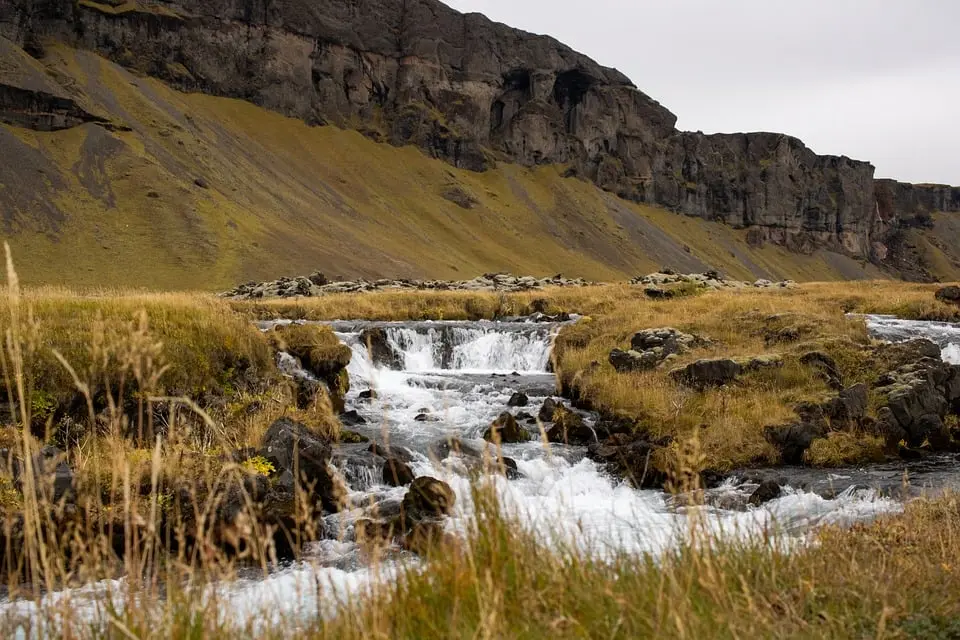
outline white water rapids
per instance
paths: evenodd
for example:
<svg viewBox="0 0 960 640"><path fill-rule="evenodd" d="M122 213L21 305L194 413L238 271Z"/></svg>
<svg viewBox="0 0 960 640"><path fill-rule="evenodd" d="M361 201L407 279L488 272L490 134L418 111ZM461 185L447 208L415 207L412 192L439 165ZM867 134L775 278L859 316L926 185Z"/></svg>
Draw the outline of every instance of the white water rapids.
<svg viewBox="0 0 960 640"><path fill-rule="evenodd" d="M415 474L432 476L447 481L457 494L456 512L447 525L451 532L461 532L469 525L473 513L467 460L455 456L439 462L428 453L439 440L456 436L468 447L484 450L483 432L506 407L510 396L519 390L530 396L528 407L510 409L536 415L543 400L555 394L555 377L548 370L553 337L559 325L524 322L430 322L390 323L335 323L339 338L353 350L347 408L357 410L367 424L349 427L375 440L410 450ZM773 535L787 545L803 539L812 528L828 523L845 525L902 509L901 501L876 488L898 483L905 472L901 464L834 471L775 471L789 482L781 497L758 507L747 506L747 498L757 485L733 480L707 492L706 506L685 509L661 491L635 489L607 474L585 455L585 448L551 445L548 450L536 439L526 444L503 445L503 453L516 461L519 474L511 479L497 475L483 478L495 487L504 512L548 543L559 540L601 557L612 550L658 554L689 535L692 513L710 531L719 536L754 537ZM372 501L382 506L399 503L407 489L380 486L378 473L348 451L335 462L351 486L353 509L327 518L327 530L342 531L341 539L315 543L309 558L273 572L269 577L236 581L214 588L225 619L271 621L303 620L334 612L336 599L355 594L373 581L389 579L396 564L374 569L366 566L353 540L352 524ZM914 323L881 317L866 318L875 336L894 341L923 336L940 343L945 360L960 363L960 327L933 323ZM397 370L373 363L360 331L373 327L383 330L401 365ZM81 602L79 610L95 613L89 588L71 591ZM5 613L32 614L35 604L23 601L4 604ZM280 364L286 373L297 375L296 363L286 359ZM374 400L361 400L361 392L376 391ZM397 561L417 563L416 557L401 555ZM520 420L535 437L537 426ZM948 479L930 476L942 486ZM588 425L597 417L584 413Z"/></svg>

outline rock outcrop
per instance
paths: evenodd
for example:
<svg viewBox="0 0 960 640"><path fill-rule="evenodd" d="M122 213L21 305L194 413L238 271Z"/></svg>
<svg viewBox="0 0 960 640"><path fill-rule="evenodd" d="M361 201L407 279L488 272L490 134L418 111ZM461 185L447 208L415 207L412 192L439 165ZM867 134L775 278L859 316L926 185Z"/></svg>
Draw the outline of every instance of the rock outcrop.
<svg viewBox="0 0 960 640"><path fill-rule="evenodd" d="M569 165L569 174L581 176L622 197L745 228L754 243L774 242L805 253L824 248L880 262L886 259L888 237L923 211L960 209L956 189L875 182L873 165L843 157L817 155L796 138L777 133L707 134L676 131L674 114L638 89L619 71L604 67L547 36L533 35L493 22L478 14L462 14L435 0L285 0L141 0L133 3L114 0L0 0L0 38L39 57L50 40L92 50L118 63L163 80L180 89L242 99L313 124L352 127L379 141L417 145L430 155L466 169L484 171L500 159L527 165L558 163ZM0 112L25 126L60 127L85 120L82 110L53 91L19 95L16 85L0 84ZM469 209L471 200L452 193L450 198Z"/></svg>
<svg viewBox="0 0 960 640"><path fill-rule="evenodd" d="M609 355L609 361L617 372L646 371L654 369L680 354L686 353L694 348L710 345L709 339L694 335L684 333L674 328L646 329L637 333L631 338L631 349L626 351L614 348Z"/></svg>

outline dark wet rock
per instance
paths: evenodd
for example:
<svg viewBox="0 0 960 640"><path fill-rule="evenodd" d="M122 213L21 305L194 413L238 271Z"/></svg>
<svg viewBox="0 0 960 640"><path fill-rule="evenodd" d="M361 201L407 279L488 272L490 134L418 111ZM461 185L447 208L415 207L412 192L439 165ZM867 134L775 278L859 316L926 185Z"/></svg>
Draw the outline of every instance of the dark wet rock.
<svg viewBox="0 0 960 640"><path fill-rule="evenodd" d="M384 458L394 457L407 464L413 461L413 456L407 448L394 446L389 448L382 444L375 442L371 442L366 451Z"/></svg>
<svg viewBox="0 0 960 640"><path fill-rule="evenodd" d="M511 480L523 477L523 475L519 470L517 462L513 459L505 456L499 459L499 465L502 469L506 477Z"/></svg>
<svg viewBox="0 0 960 640"><path fill-rule="evenodd" d="M782 493L782 489L779 483L773 480L764 480L751 495L748 501L749 505L758 506L765 503L780 497Z"/></svg>
<svg viewBox="0 0 960 640"><path fill-rule="evenodd" d="M529 399L526 393L520 392L515 392L510 398L507 404L508 407L527 407L529 403Z"/></svg>
<svg viewBox="0 0 960 640"><path fill-rule="evenodd" d="M863 383L841 390L837 397L825 402L824 411L829 418L834 429L838 429L858 425L866 415L868 407L868 386Z"/></svg>
<svg viewBox="0 0 960 640"><path fill-rule="evenodd" d="M827 354L817 351L812 351L804 354L800 357L800 363L816 370L827 382L830 387L834 389L840 389L844 387L843 377L835 360Z"/></svg>
<svg viewBox="0 0 960 640"><path fill-rule="evenodd" d="M678 383L698 389L723 386L732 383L743 371L743 367L736 361L729 359L702 359L680 368L675 369L670 372L670 376Z"/></svg>
<svg viewBox="0 0 960 640"><path fill-rule="evenodd" d="M483 439L489 442L509 444L516 443L525 442L531 439L529 432L519 425L515 417L510 412L504 412L495 420L483 435Z"/></svg>
<svg viewBox="0 0 960 640"><path fill-rule="evenodd" d="M456 497L451 487L443 481L427 476L422 476L414 480L404 498L401 507L404 518L408 521L416 522L451 515L455 504Z"/></svg>
<svg viewBox="0 0 960 640"><path fill-rule="evenodd" d="M319 499L324 508L331 511L339 511L343 497L343 488L328 465L332 456L332 450L330 445L304 425L287 418L281 418L273 423L262 438L261 453L271 463L278 472L288 471Z"/></svg>
<svg viewBox="0 0 960 640"><path fill-rule="evenodd" d="M360 343L368 349L372 362L375 364L396 370L402 369L404 360L402 354L395 352L388 339L387 332L382 328L374 327L365 329L360 334L359 339Z"/></svg>
<svg viewBox="0 0 960 640"><path fill-rule="evenodd" d="M613 435L601 442L588 445L588 457L600 464L609 472L628 481L637 488L661 488L666 477L654 464L652 458L659 446L640 434L628 434L622 433Z"/></svg>
<svg viewBox="0 0 960 640"><path fill-rule="evenodd" d="M547 431L548 442L575 445L587 445L597 442L597 437L593 429L586 425L581 415L566 408L560 408L554 414L554 426Z"/></svg>
<svg viewBox="0 0 960 640"><path fill-rule="evenodd" d="M415 478L415 474L407 463L395 456L388 456L385 460L382 476L383 478L383 483L389 486L404 486L412 483Z"/></svg>
<svg viewBox="0 0 960 640"><path fill-rule="evenodd" d="M895 349L890 345L884 349L884 355L890 356L900 366L879 377L873 393L880 399L877 414L878 430L891 446L904 440L911 447L918 447L928 440L938 448L951 447L952 436L944 429L945 418L956 411L960 402L960 366L948 364L941 360L938 346L925 340L914 340Z"/></svg>
<svg viewBox="0 0 960 640"><path fill-rule="evenodd" d="M554 413L560 404L554 398L547 398L543 403L538 413L538 419L542 422L552 422Z"/></svg>
<svg viewBox="0 0 960 640"><path fill-rule="evenodd" d="M816 439L826 436L827 430L826 425L819 421L807 421L764 427L764 438L779 450L783 464L796 465L801 464L805 453Z"/></svg>
<svg viewBox="0 0 960 640"><path fill-rule="evenodd" d="M447 437L439 440L431 444L428 448L428 454L433 460L441 461L454 454L474 458L482 458L484 450L455 437Z"/></svg>
<svg viewBox="0 0 960 640"><path fill-rule="evenodd" d="M921 450L903 446L898 447L898 455L902 460L911 461L922 460L926 454Z"/></svg>
<svg viewBox="0 0 960 640"><path fill-rule="evenodd" d="M420 413L415 416L414 420L417 422L427 422L432 420L432 416L426 413Z"/></svg>
<svg viewBox="0 0 960 640"><path fill-rule="evenodd" d="M939 289L935 294L935 298L940 301L949 304L960 305L960 286L951 285Z"/></svg>
<svg viewBox="0 0 960 640"><path fill-rule="evenodd" d="M519 421L531 421L531 420L535 421L537 419L533 415L525 411L522 411L517 413L515 417Z"/></svg>
<svg viewBox="0 0 960 640"><path fill-rule="evenodd" d="M378 395L376 391L371 389L359 392L358 399L363 400L373 400L378 398Z"/></svg>
<svg viewBox="0 0 960 640"><path fill-rule="evenodd" d="M361 416L356 410L351 410L341 414L340 417L341 424L345 426L359 426L367 424L366 419Z"/></svg>

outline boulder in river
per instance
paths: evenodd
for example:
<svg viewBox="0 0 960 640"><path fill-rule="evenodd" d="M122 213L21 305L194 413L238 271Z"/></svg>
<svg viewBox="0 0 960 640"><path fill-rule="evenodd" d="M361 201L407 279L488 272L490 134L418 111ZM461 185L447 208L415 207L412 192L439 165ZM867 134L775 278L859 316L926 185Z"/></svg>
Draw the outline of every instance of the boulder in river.
<svg viewBox="0 0 960 640"><path fill-rule="evenodd" d="M748 501L749 505L758 506L765 503L780 497L782 493L782 489L779 483L773 480L764 480L751 495Z"/></svg>
<svg viewBox="0 0 960 640"><path fill-rule="evenodd" d="M925 340L915 340L899 345L889 345L882 349L881 356L899 366L880 377L874 388L874 393L879 399L879 408L877 412L878 428L890 446L904 440L910 447L917 447L927 441L935 448L950 448L952 436L945 431L944 425L945 417L960 410L960 366L946 363L940 359L940 348L935 344Z"/></svg>
<svg viewBox="0 0 960 640"><path fill-rule="evenodd" d="M520 392L515 392L508 401L507 406L510 407L527 407L529 403L529 399L526 393Z"/></svg>
<svg viewBox="0 0 960 640"><path fill-rule="evenodd" d="M653 455L658 447L641 434L616 433L601 442L588 445L588 457L602 465L611 473L627 480L637 488L662 488L665 476L654 464Z"/></svg>
<svg viewBox="0 0 960 640"><path fill-rule="evenodd" d="M378 327L364 329L359 336L360 343L368 349L373 363L378 365L397 370L402 369L403 363L403 355L395 352L388 339L386 330Z"/></svg>
<svg viewBox="0 0 960 640"><path fill-rule="evenodd" d="M273 464L274 468L279 472L288 471L319 499L323 507L330 511L339 511L344 497L344 488L329 466L332 453L330 444L302 424L286 418L281 418L274 422L263 436L261 450L261 455Z"/></svg>
<svg viewBox="0 0 960 640"><path fill-rule="evenodd" d="M562 406L554 412L554 426L547 431L548 442L575 445L588 445L596 442L597 438L593 429L586 425L581 415Z"/></svg>
<svg viewBox="0 0 960 640"><path fill-rule="evenodd" d="M382 480L385 485L397 487L411 484L415 479L415 475L410 467L407 463L396 456L387 456L383 467Z"/></svg>
<svg viewBox="0 0 960 640"><path fill-rule="evenodd" d="M510 412L504 412L494 421L484 434L483 438L489 442L509 444L516 443L525 442L531 439L530 434L522 427L518 423L515 417Z"/></svg>
<svg viewBox="0 0 960 640"><path fill-rule="evenodd" d="M542 422L552 422L554 413L560 404L552 398L547 398L543 403L538 413L538 419Z"/></svg>
<svg viewBox="0 0 960 640"><path fill-rule="evenodd" d="M401 504L401 508L404 519L410 524L429 519L434 519L450 515L453 510L456 500L455 494L448 484L438 479L427 476L422 476L413 481Z"/></svg>

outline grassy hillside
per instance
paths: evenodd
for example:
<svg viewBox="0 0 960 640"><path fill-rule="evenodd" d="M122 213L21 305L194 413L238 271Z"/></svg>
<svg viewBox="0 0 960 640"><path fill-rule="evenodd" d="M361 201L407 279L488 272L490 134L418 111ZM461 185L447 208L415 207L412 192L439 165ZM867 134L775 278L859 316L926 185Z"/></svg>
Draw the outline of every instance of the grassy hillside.
<svg viewBox="0 0 960 640"><path fill-rule="evenodd" d="M413 148L395 148L334 127L310 127L242 101L176 92L155 79L138 77L92 53L51 47L44 61L48 72L90 112L110 115L116 131L92 124L47 134L0 124L0 155L18 160L0 165L0 212L25 283L217 289L242 281L323 270L329 276L471 277L481 272L499 270L545 275L557 272L599 280L620 279L667 265L682 270L720 269L735 277L791 277L807 280L878 277L876 269L834 254L799 256L775 247L750 248L742 231L657 209L629 204L576 178L563 178L563 167L524 168L507 164L484 174L458 170Z"/></svg>

